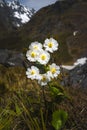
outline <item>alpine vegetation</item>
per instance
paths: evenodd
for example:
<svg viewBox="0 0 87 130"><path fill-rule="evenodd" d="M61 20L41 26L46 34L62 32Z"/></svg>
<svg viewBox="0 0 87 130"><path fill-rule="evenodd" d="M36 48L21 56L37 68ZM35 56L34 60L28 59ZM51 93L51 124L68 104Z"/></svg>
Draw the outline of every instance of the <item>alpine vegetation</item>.
<svg viewBox="0 0 87 130"><path fill-rule="evenodd" d="M68 115L64 110L56 110L55 105L55 99L56 99L60 100L62 96L64 99L65 95L62 88L60 90L60 86L57 84L55 84L55 82L54 78L56 78L57 80L59 73L60 75L60 67L54 63L51 63L50 58L51 60L51 55L53 52L58 50L58 43L55 39L51 38L47 38L42 45L41 43L37 42L32 42L29 47L29 49L26 54L27 59L31 62L33 62L31 67L26 69L28 70L26 72L27 78L28 78L32 80L37 80L38 84L43 87L41 87L40 89L42 90L41 93L42 93L39 100L41 101L40 106L38 107L42 106L41 104L43 103L44 108L40 108L45 110L41 110L42 112L40 113L43 118L42 122L43 126L43 129L46 130L48 123L47 118L50 116L46 113L50 113L50 115L52 119L51 124L55 129L56 130L60 130L64 125L67 119ZM50 100L52 105L50 109L49 105L49 102L47 97L45 96L48 96ZM43 86L47 86L48 87L45 87ZM51 111L52 113L49 112ZM61 125L60 123L61 121ZM53 97L50 97L51 96Z"/></svg>
<svg viewBox="0 0 87 130"><path fill-rule="evenodd" d="M27 59L31 62L34 62L35 65L33 66L30 67L32 68L27 68L26 74L27 76L27 78L29 78L33 80L34 79L36 79L41 86L43 86L47 85L47 83L51 81L53 78L57 78L57 77L60 73L60 67L54 63L50 64L49 65L50 57L51 59L50 53L54 53L53 52L58 50L58 45L59 45L57 41L55 39L51 38L49 39L47 38L44 42L43 46L41 43L40 43L36 41L37 42L32 42L29 47L29 49L26 54Z"/></svg>

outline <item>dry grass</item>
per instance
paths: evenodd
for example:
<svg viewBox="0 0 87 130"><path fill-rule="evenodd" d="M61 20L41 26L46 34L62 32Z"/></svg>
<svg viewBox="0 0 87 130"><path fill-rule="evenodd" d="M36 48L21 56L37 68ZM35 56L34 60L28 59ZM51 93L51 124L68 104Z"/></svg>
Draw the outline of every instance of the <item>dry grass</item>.
<svg viewBox="0 0 87 130"><path fill-rule="evenodd" d="M87 115L86 117L87 113L87 106L86 108L87 104L87 89L79 88L77 85L77 88L75 87L76 88L72 87L66 88L66 89L70 96L71 100L67 101L69 100L66 100L63 102L61 104L58 108L62 109L61 108L67 111L69 115L68 122L66 124L65 128L62 130L86 130L87 128Z"/></svg>
<svg viewBox="0 0 87 130"><path fill-rule="evenodd" d="M67 93L68 94L70 99L64 99L59 105L56 101L56 109L62 109L67 111L69 115L68 121L63 129L64 130L87 130L87 112L87 89L85 89L77 87L73 88L75 87L65 87L64 89ZM36 81L32 81L26 78L25 71L25 69L24 68L14 67L7 68L1 65L0 66L0 97L4 97L3 98L5 104L9 99L10 102L11 98L11 95L8 93L14 91L16 92L21 91L25 93L30 92L30 96L31 95L33 94L34 96L38 94L41 94L40 87L38 85ZM50 99L47 95L48 100ZM2 103L1 105L3 105ZM49 129L51 130L51 128ZM27 99L27 96L26 97Z"/></svg>
<svg viewBox="0 0 87 130"><path fill-rule="evenodd" d="M38 90L39 87L38 86L36 82L37 81L33 81L31 80L26 78L26 70L24 68L20 67L10 67L8 68L1 65L0 66L0 87L2 87L2 83L6 89L7 91L7 89L11 91L26 90L24 91L30 90L34 90L32 89L37 90ZM3 88L2 89L3 91Z"/></svg>

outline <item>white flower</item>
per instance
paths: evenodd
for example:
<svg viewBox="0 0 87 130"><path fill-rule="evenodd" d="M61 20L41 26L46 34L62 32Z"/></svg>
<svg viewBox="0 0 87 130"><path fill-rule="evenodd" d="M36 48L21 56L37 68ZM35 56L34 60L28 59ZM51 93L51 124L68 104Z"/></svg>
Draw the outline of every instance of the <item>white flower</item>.
<svg viewBox="0 0 87 130"><path fill-rule="evenodd" d="M47 73L43 74L41 74L39 80L38 78L38 83L42 86L48 85L47 84L50 80L51 82L51 79Z"/></svg>
<svg viewBox="0 0 87 130"><path fill-rule="evenodd" d="M28 50L26 54L27 59L30 61L35 62L37 60L38 52L39 51L29 50Z"/></svg>
<svg viewBox="0 0 87 130"><path fill-rule="evenodd" d="M60 67L58 66L54 63L53 62L50 66L49 64L49 71L47 72L50 76L50 77L54 78L58 76L60 73Z"/></svg>
<svg viewBox="0 0 87 130"><path fill-rule="evenodd" d="M44 46L46 51L48 51L52 53L58 49L58 42L54 39L52 38L48 39L48 37L45 41L43 46Z"/></svg>
<svg viewBox="0 0 87 130"><path fill-rule="evenodd" d="M28 68L26 72L27 78L34 79L38 79L39 75L39 69L37 67L33 66L30 67L32 68Z"/></svg>
<svg viewBox="0 0 87 130"><path fill-rule="evenodd" d="M37 61L41 64L46 65L50 59L50 55L47 51L41 50L39 53Z"/></svg>
<svg viewBox="0 0 87 130"><path fill-rule="evenodd" d="M36 41L37 42L32 42L30 46L29 45L29 49L33 50L37 50L42 49L42 44Z"/></svg>

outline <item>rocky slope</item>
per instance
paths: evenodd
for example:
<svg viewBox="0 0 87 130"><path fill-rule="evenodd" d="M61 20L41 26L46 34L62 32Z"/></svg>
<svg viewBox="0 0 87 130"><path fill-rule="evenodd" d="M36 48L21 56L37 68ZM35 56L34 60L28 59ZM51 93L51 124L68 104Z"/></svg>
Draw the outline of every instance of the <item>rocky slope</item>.
<svg viewBox="0 0 87 130"><path fill-rule="evenodd" d="M15 0L11 2L7 2L4 0L0 0L0 33L5 30L5 31L9 30L16 29L16 28L21 26L29 21L31 17L34 13L34 9L31 9L31 10L27 8L23 5L20 4L18 0Z"/></svg>
<svg viewBox="0 0 87 130"><path fill-rule="evenodd" d="M65 73L66 76L63 76L63 80L62 85L66 86L70 86L71 88L71 86L78 87L87 88L87 58L85 57L83 58L81 58L77 60L74 64L75 65L69 66L62 66L61 69L63 70L60 70L64 73Z"/></svg>

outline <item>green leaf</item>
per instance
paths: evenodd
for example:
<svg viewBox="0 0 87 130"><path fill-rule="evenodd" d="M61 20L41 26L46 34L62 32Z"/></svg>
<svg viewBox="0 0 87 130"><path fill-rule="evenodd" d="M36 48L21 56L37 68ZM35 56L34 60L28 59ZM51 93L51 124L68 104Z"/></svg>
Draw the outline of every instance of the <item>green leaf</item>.
<svg viewBox="0 0 87 130"><path fill-rule="evenodd" d="M54 130L59 130L64 126L66 121L68 117L68 116L67 112L63 111L64 110L61 110L53 112L52 117L52 126L56 129Z"/></svg>
<svg viewBox="0 0 87 130"><path fill-rule="evenodd" d="M63 96L64 95L58 88L54 87L50 87L50 92L51 90L52 95L57 96Z"/></svg>

